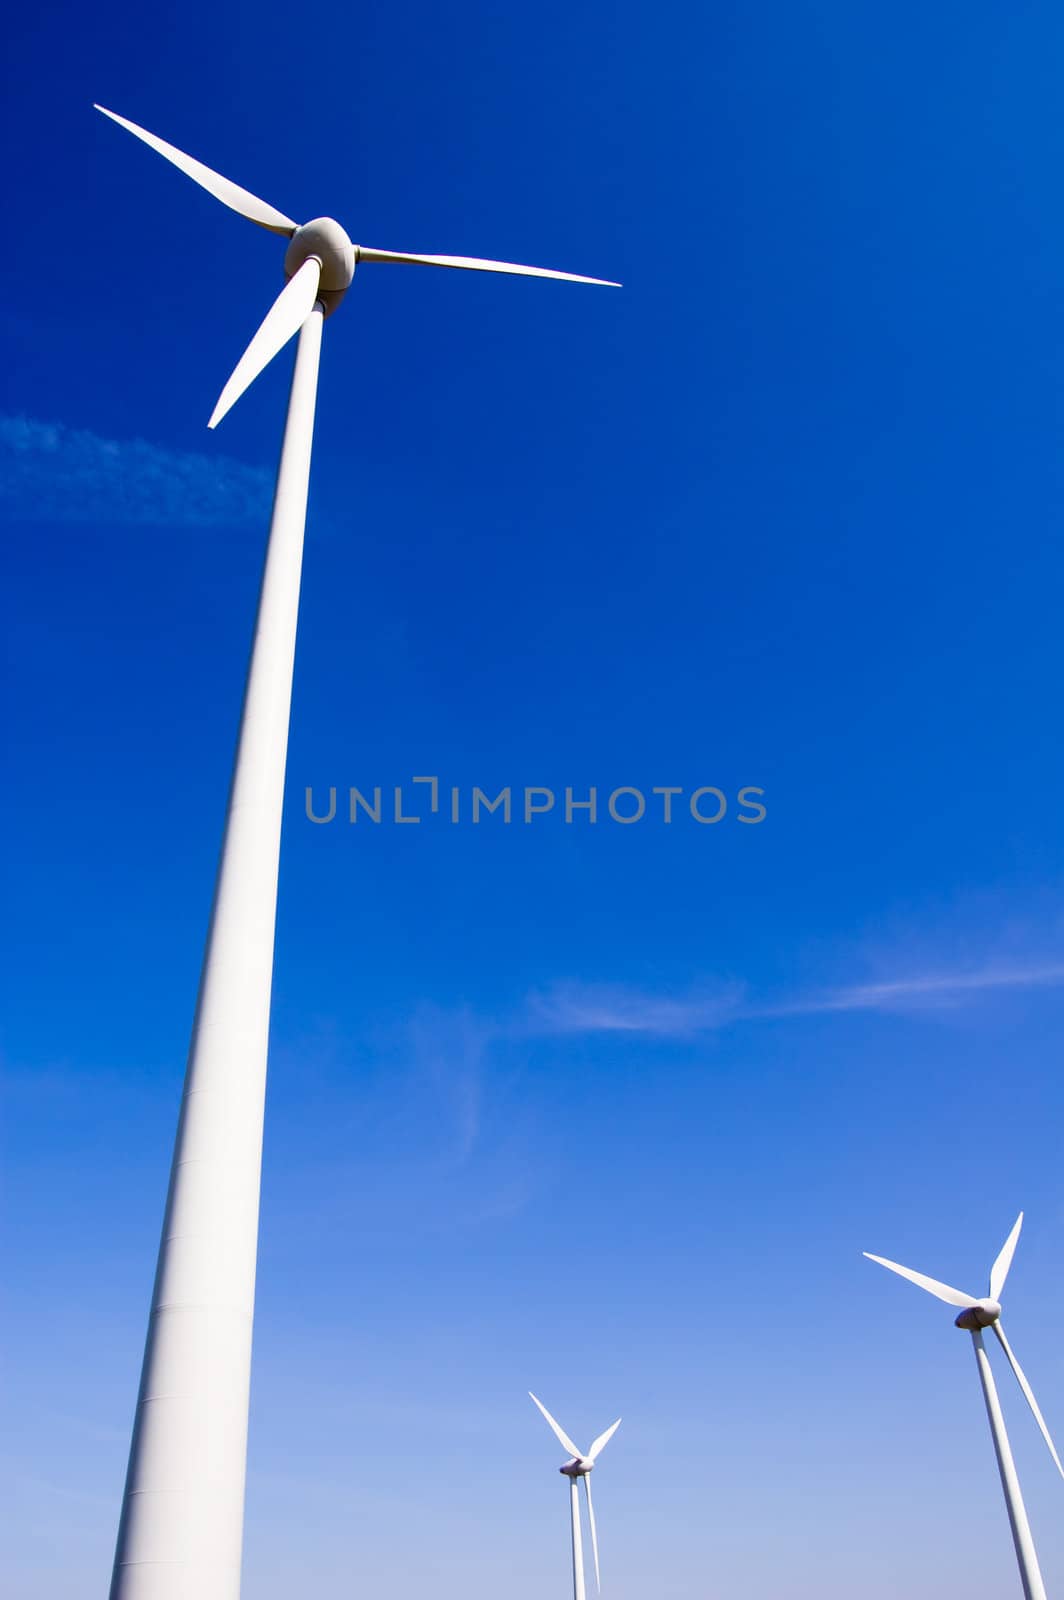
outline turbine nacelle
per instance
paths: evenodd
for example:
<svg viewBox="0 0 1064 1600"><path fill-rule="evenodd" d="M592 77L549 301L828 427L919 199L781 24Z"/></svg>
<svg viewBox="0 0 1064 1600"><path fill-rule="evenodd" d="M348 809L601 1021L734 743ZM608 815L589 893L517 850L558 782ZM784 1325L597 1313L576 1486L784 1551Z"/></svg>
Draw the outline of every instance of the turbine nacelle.
<svg viewBox="0 0 1064 1600"><path fill-rule="evenodd" d="M591 1472L594 1466L594 1461L578 1457L558 1469L560 1473L571 1478L581 1477Z"/></svg>
<svg viewBox="0 0 1064 1600"><path fill-rule="evenodd" d="M297 227L292 236L284 261L285 276L290 281L308 260L316 258L320 268L318 298L327 316L336 308L353 279L358 253L357 249L342 226L333 218L317 218Z"/></svg>
<svg viewBox="0 0 1064 1600"><path fill-rule="evenodd" d="M987 1297L962 1311L955 1320L955 1326L969 1331L993 1326L1001 1316L1001 1305L997 1300Z"/></svg>

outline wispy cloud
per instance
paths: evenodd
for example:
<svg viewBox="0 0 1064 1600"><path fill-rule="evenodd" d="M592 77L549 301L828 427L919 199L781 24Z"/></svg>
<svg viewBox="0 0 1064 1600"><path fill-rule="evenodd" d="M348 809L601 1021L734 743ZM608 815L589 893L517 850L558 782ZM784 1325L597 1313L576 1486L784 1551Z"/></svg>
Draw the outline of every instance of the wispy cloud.
<svg viewBox="0 0 1064 1600"><path fill-rule="evenodd" d="M754 1015L779 1016L813 1013L859 1011L886 1011L919 1007L944 1009L956 1007L990 992L1004 989L1054 987L1064 984L1064 962L1007 968L995 967L952 973L938 973L849 986L760 1008Z"/></svg>
<svg viewBox="0 0 1064 1600"><path fill-rule="evenodd" d="M270 509L272 484L269 472L222 456L171 451L140 439L108 440L88 431L19 416L0 415L0 506L9 517L32 522L95 523L154 526L234 526L265 521Z"/></svg>
<svg viewBox="0 0 1064 1600"><path fill-rule="evenodd" d="M509 1058L510 1029L466 1006L448 1008L424 1001L409 1015L379 1022L364 1039L346 1037L325 1019L305 1035L287 1041L274 1055L274 1111L285 1124L290 1172L302 1173L285 1206L289 1224L308 1225L309 1214L321 1238L347 1232L369 1206L377 1216L377 1237L480 1227L516 1215L529 1203L542 1174L534 1117L520 1093L521 1061ZM327 1197L328 1219L319 1208Z"/></svg>
<svg viewBox="0 0 1064 1600"><path fill-rule="evenodd" d="M528 996L524 1021L529 1032L555 1034L629 1033L662 1036L683 1036L714 1029L742 1014L744 994L743 986L733 985L680 997L654 995L620 986L589 986L568 982Z"/></svg>
<svg viewBox="0 0 1064 1600"><path fill-rule="evenodd" d="M955 1009L998 990L1064 986L1064 963L1041 963L1022 966L994 967L915 975L759 1001L738 982L681 995L664 996L621 986L589 986L570 982L528 996L522 1024L532 1033L582 1035L622 1033L681 1038L713 1031L737 1022L832 1013Z"/></svg>
<svg viewBox="0 0 1064 1600"><path fill-rule="evenodd" d="M420 1008L404 1029L408 1071L416 1093L434 1104L433 1125L441 1135L449 1128L445 1165L460 1168L471 1160L481 1134L485 1057L495 1031L493 1024L464 1007L450 1013L436 1006L425 1005Z"/></svg>

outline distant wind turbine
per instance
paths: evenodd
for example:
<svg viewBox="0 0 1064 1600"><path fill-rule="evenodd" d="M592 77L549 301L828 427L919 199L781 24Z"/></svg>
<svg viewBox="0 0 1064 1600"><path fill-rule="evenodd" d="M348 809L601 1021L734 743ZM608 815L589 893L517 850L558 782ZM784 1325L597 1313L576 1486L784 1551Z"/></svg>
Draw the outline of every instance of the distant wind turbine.
<svg viewBox="0 0 1064 1600"><path fill-rule="evenodd" d="M594 1440L587 1452L581 1452L538 1398L529 1390L530 1397L544 1417L564 1449L570 1453L571 1459L558 1470L570 1479L570 1503L574 1593L574 1600L585 1600L585 1588L579 1505L578 1483L582 1478L585 1491L595 1570L597 1591L601 1589L599 1555L590 1479L597 1458L620 1424L620 1418Z"/></svg>
<svg viewBox="0 0 1064 1600"><path fill-rule="evenodd" d="M478 258L400 253L357 246L333 218L301 224L146 130L98 105L102 114L132 133L232 210L289 241L284 263L287 281L221 392L208 425L213 428L264 367L297 334L298 340L253 643L162 1233L110 1592L111 1600L238 1600L239 1593L266 1062L282 805L308 482L323 320L337 308L361 263L412 263L596 283L603 280Z"/></svg>
<svg viewBox="0 0 1064 1600"><path fill-rule="evenodd" d="M961 1308L954 1325L971 1333L1024 1592L1025 1600L1046 1600L1046 1594L982 1332L983 1328L992 1328L1027 1401L1059 1472L1064 1478L1064 1469L1028 1380L1015 1357L1002 1329L1000 1297L1014 1254L1024 1217L1021 1211L991 1269L987 1297L976 1297L887 1259L865 1252L866 1257L898 1274L950 1305Z"/></svg>

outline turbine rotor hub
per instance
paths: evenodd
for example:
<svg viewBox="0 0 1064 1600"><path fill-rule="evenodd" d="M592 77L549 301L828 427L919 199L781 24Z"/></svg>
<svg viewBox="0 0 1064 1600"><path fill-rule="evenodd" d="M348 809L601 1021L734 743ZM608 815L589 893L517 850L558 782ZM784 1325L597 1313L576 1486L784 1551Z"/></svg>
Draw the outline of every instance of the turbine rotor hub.
<svg viewBox="0 0 1064 1600"><path fill-rule="evenodd" d="M578 1458L559 1468L560 1473L571 1478L585 1476L592 1470L593 1462L586 1461L581 1458Z"/></svg>
<svg viewBox="0 0 1064 1600"><path fill-rule="evenodd" d="M336 308L353 279L356 261L356 249L346 232L338 222L330 218L317 218L298 227L290 240L284 263L286 277L290 279L309 258L316 257L321 263L319 298L327 316Z"/></svg>
<svg viewBox="0 0 1064 1600"><path fill-rule="evenodd" d="M970 1332L992 1326L1001 1316L1001 1305L997 1300L987 1297L961 1312L955 1320L955 1325Z"/></svg>

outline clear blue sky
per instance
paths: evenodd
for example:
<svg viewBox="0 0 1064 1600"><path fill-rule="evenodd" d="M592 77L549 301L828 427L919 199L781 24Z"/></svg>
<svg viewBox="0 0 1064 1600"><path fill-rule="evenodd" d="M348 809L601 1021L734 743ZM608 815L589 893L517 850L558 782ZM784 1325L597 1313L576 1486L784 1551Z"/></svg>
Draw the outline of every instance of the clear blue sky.
<svg viewBox="0 0 1064 1600"><path fill-rule="evenodd" d="M1059 1437L1064 1431L1061 1136L1064 957L1060 710L1064 484L1064 18L1052 4L490 5L120 7L21 9L7 61L0 449L7 685L5 1057L8 1352L4 1588L19 1600L90 1600L107 1584L159 1225L291 357L281 358L212 436L204 424L223 381L281 282L281 249L90 110L99 99L299 217L335 213L357 241L386 248L488 255L624 279L624 290L366 267L326 332L289 764L264 1180L245 1569L248 1600L340 1593L529 1600L567 1593L567 1533L558 1448L524 1394L531 1386L581 1440L625 1415L596 1475L604 1580L611 1600L841 1600L1015 1593L1016 1575L971 1356L944 1308L860 1259L869 1248L976 1289L1021 1204L1029 1216L1006 1296L1011 1337ZM342 794L418 775L461 787L763 786L765 822L459 824L347 824ZM1002 1388L1049 1589L1064 1585L1063 1488L1012 1386ZM317 828L303 816L305 786L341 789L341 819Z"/></svg>

